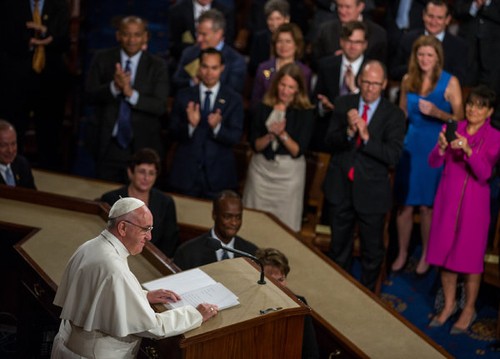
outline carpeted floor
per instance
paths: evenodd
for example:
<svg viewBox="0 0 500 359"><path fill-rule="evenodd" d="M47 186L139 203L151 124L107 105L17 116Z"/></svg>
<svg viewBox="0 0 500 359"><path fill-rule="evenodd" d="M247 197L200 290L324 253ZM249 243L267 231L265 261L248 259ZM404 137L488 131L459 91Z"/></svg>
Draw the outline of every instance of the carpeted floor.
<svg viewBox="0 0 500 359"><path fill-rule="evenodd" d="M458 359L481 358L487 359L500 358L500 352L492 350L488 347L494 343L497 323L499 294L496 289L483 285L476 305L478 317L466 334L458 335L450 335L449 332L453 323L457 318L457 314L442 327L438 328L431 328L427 326L432 316L441 302L440 282L437 270L433 268L425 277L417 277L414 272L417 262L419 248L417 248L413 257L409 259L408 263L404 271L396 274L390 274L382 287L382 299L390 305L437 343L442 346L451 354ZM460 302L460 294L458 298Z"/></svg>

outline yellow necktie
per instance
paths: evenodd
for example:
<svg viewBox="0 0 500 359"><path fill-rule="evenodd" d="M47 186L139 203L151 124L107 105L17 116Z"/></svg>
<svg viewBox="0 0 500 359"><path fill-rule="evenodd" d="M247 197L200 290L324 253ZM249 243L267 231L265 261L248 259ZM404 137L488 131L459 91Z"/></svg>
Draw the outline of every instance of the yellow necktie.
<svg viewBox="0 0 500 359"><path fill-rule="evenodd" d="M45 66L45 49L43 45L36 45L35 49L32 62L32 66L33 70L37 73L41 73ZM42 25L41 17L38 5L39 1L35 0L34 3L33 15L33 19L34 23L38 25Z"/></svg>

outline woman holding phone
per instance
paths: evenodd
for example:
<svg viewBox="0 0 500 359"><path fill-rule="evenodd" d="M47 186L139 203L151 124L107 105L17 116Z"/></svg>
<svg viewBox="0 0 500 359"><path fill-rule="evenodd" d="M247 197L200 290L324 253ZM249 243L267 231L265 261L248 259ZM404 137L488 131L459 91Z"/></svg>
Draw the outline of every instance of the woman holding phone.
<svg viewBox="0 0 500 359"><path fill-rule="evenodd" d="M441 168L431 169L427 163L427 158L435 143L444 122L450 119L459 120L463 118L462 95L460 85L457 78L443 70L444 57L441 42L433 36L427 36L423 35L415 41L410 58L408 72L404 77L401 84L400 107L407 115L409 125L404 143L403 154L396 172L395 185L396 200L400 207L398 211L397 220L399 251L398 256L392 265L392 271L399 271L404 268L408 257L408 249L413 226L413 216L414 208L418 208L420 216L420 227L422 242L422 254L416 267L416 274L421 275L427 273L429 266L425 261L425 253L427 245L435 194L441 173Z"/></svg>
<svg viewBox="0 0 500 359"><path fill-rule="evenodd" d="M465 275L465 304L459 318L451 329L451 334L464 333L476 318L475 303L479 291L481 276L484 266L484 257L487 245L490 216L490 186L488 181L492 174L493 168L500 158L500 133L490 125L490 117L494 110L495 93L485 86L479 86L471 90L466 102L466 120L458 123L455 139L450 142L446 139L445 130L441 131L437 144L432 151L428 160L430 165L435 168L445 165L437 192L426 259L429 264L439 266L441 270L441 279L444 296L444 308L432 320L428 326L435 327L442 326L457 309L456 294L458 272Z"/></svg>

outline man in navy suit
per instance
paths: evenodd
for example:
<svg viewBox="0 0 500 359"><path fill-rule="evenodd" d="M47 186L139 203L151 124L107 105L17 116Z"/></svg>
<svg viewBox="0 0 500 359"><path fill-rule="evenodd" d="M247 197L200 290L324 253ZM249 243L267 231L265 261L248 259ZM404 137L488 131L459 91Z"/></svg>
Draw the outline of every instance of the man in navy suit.
<svg viewBox="0 0 500 359"><path fill-rule="evenodd" d="M220 0L183 0L178 2L169 9L169 14L168 18L169 24L169 37L170 55L178 62L183 50L187 47L195 44L196 40L196 24L198 23L199 17L203 12L212 9L217 9L223 14L226 22L225 39L227 43L232 45L235 33L235 23L234 12L229 8Z"/></svg>
<svg viewBox="0 0 500 359"><path fill-rule="evenodd" d="M27 188L36 189L33 176L31 171L31 167L28 161L22 156L17 153L17 135L13 126L7 121L0 119L0 184L5 184L9 186L15 187L15 186Z"/></svg>
<svg viewBox="0 0 500 359"><path fill-rule="evenodd" d="M225 246L255 255L257 248L254 244L238 236L237 235L242 223L242 218L243 208L241 198L236 192L228 190L224 190L217 195L213 202L212 217L214 221L214 226L209 232L188 241L181 245L177 250L174 257L174 263L182 269L185 270L222 260L240 256L223 250L224 249L215 250L209 244L210 238L214 238L222 242Z"/></svg>
<svg viewBox="0 0 500 359"><path fill-rule="evenodd" d="M329 125L329 121L333 107L333 103L336 97L350 93L358 93L359 89L357 86L356 78L365 59L364 53L367 47L367 27L363 22L357 21L351 21L343 25L340 37L340 47L342 50L342 55L333 55L327 56L319 60L318 65L318 79L315 91L315 96L318 101L318 114L315 129L309 148L314 151L329 152L324 140Z"/></svg>
<svg viewBox="0 0 500 359"><path fill-rule="evenodd" d="M381 96L387 84L387 77L384 65L378 61L372 60L365 63L358 78L360 93L337 97L335 101L331 121L326 140L330 146L332 155L324 184L324 194L329 207L330 223L332 236L329 255L339 265L346 270L350 270L352 255L354 224L358 224L362 252L361 264L362 268L361 283L373 292L385 253L383 237L385 215L392 205L389 168L397 163L400 157L405 133L405 114L395 105Z"/></svg>
<svg viewBox="0 0 500 359"><path fill-rule="evenodd" d="M244 57L235 50L225 43L225 32L226 22L222 13L214 8L203 13L198 20L196 44L185 49L182 54L173 78L173 82L177 90L191 86L196 86L199 82L198 74L199 66L198 58L201 50L209 48L215 48L220 51L223 57L225 66L220 78L221 83L229 86L234 90L241 94L243 91L246 73L246 63Z"/></svg>
<svg viewBox="0 0 500 359"><path fill-rule="evenodd" d="M132 154L145 147L152 148L162 156L162 149L160 133L161 128L160 117L166 112L168 93L168 74L166 64L162 59L144 51L148 38L147 24L144 19L134 16L123 18L116 34L120 47L104 50L97 53L89 70L86 91L89 101L95 108L95 115L90 127L87 146L91 149L97 163L97 176L103 179L124 183L128 182L126 170L128 161Z"/></svg>
<svg viewBox="0 0 500 359"><path fill-rule="evenodd" d="M350 21L362 21L366 24L369 36L367 38L368 42L366 52L367 58L380 60L385 63L387 56L387 35L385 30L380 26L374 22L368 19L362 14L366 4L366 0L337 0L337 7L338 19L325 22L319 27L316 37L313 41L313 61L317 61L324 56L341 53L340 44L339 42L342 25Z"/></svg>
<svg viewBox="0 0 500 359"><path fill-rule="evenodd" d="M422 35L432 35L441 41L444 53L444 62L443 69L457 77L461 85L463 85L466 77L468 52L468 48L466 42L457 36L453 35L447 31L447 27L452 20L448 4L442 0L430 0L427 4L423 13L424 28L414 30L409 32L402 36L397 53L390 67L390 75L392 79L400 81L408 69L408 63L414 41Z"/></svg>
<svg viewBox="0 0 500 359"><path fill-rule="evenodd" d="M221 75L224 71L224 59L221 52L213 48L209 48L201 51L199 58L200 64L199 74L200 82L197 86L187 88L179 92L176 97L171 116L170 130L174 138L178 143L175 152L169 178L169 184L172 191L192 196L207 198L212 198L220 191L224 189L236 189L238 185L234 153L232 147L240 141L243 129L243 106L241 96L221 81Z"/></svg>

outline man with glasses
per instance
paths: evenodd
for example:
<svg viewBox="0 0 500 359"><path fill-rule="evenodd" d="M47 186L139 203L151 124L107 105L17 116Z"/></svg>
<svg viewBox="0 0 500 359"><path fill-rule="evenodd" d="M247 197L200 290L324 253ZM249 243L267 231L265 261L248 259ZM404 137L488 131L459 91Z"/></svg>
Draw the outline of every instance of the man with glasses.
<svg viewBox="0 0 500 359"><path fill-rule="evenodd" d="M328 152L324 140L335 98L340 95L359 92L357 85L356 78L365 59L364 53L367 47L367 29L365 23L358 21L350 21L343 25L340 37L340 46L342 50L342 54L338 55L330 55L323 58L318 61L318 78L315 90L315 96L318 101L318 114L313 138L310 143L310 149L314 151Z"/></svg>
<svg viewBox="0 0 500 359"><path fill-rule="evenodd" d="M337 97L335 101L326 141L330 148L332 155L324 184L324 192L328 207L332 238L330 246L329 256L346 271L350 270L352 255L354 227L357 221L361 243L362 265L361 283L374 292L385 252L383 241L384 218L392 203L389 168L397 163L401 154L405 130L405 118L403 112L381 95L387 84L386 69L380 61L370 60L363 65L358 80L360 93Z"/></svg>
<svg viewBox="0 0 500 359"><path fill-rule="evenodd" d="M155 313L150 304L180 300L179 296L174 292L162 289L148 292L144 291L127 264L127 256L141 253L146 243L151 240L151 232L153 228L153 215L142 201L130 197L118 200L110 210L107 228L97 237L81 245L70 259L62 278L54 300L55 305L62 307L60 328L53 345L52 358L136 358L142 337L161 338L177 335L198 327L205 321L217 314L217 306L209 304L200 304L196 309L190 305L160 313Z"/></svg>
<svg viewBox="0 0 500 359"><path fill-rule="evenodd" d="M151 242L163 252L168 257L173 257L178 241L178 229L175 204L171 196L154 188L155 183L160 171L160 159L156 151L150 148L143 148L134 154L128 165L127 172L129 180L129 184L112 191L102 194L101 201L108 203L111 206L121 198L130 197L138 198L144 202L152 212L155 226L152 232L152 238Z"/></svg>

